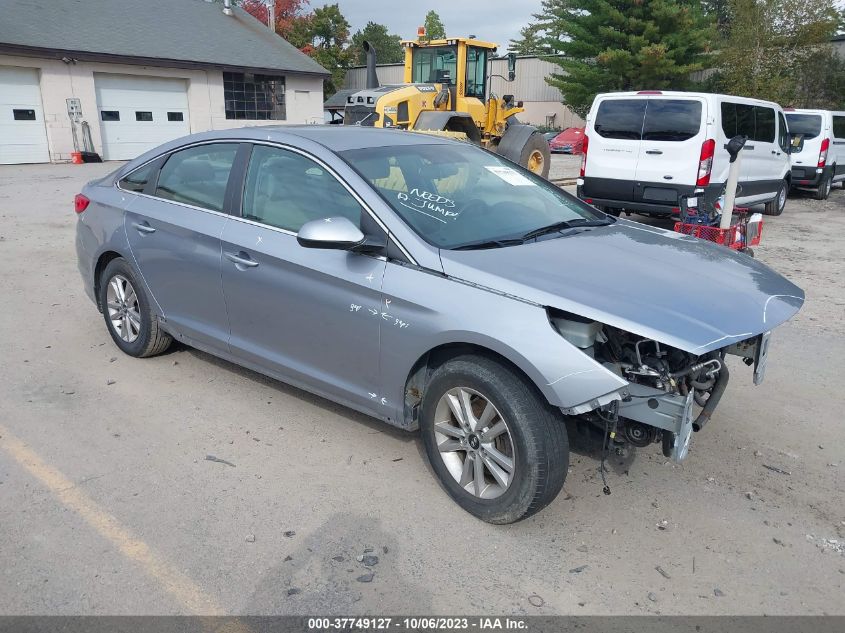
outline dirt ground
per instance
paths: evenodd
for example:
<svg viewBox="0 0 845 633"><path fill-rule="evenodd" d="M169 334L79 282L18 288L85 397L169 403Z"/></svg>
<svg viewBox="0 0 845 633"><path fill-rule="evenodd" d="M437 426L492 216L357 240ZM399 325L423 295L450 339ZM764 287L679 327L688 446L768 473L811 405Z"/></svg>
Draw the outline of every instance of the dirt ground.
<svg viewBox="0 0 845 633"><path fill-rule="evenodd" d="M843 503L845 320L845 191L835 190L827 203L793 196L783 216L767 219L758 257L806 289L807 303L798 316L774 332L766 382L753 388L749 369L735 361L727 394L708 428L695 436L685 464L669 464L656 446L611 459L608 480L613 494L603 496L594 453L574 453L564 493L539 515L513 526L489 526L469 516L445 496L426 466L419 440L339 406L183 346L155 359L138 360L122 355L108 337L102 318L83 293L76 265L72 198L85 181L110 171L115 165L0 166L0 508L0 614L344 613L359 614L845 614L845 507ZM694 285L696 271L677 271Z"/></svg>

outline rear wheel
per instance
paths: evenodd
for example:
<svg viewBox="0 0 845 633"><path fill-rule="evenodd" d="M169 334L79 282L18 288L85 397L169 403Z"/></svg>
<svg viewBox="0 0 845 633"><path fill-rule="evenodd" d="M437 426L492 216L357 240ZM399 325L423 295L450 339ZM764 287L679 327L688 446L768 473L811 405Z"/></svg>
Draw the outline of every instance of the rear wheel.
<svg viewBox="0 0 845 633"><path fill-rule="evenodd" d="M172 337L162 330L155 315L151 309L149 300L142 286L137 280L133 270L123 258L116 258L107 265L101 276L99 286L99 301L109 333L117 346L126 354L136 357L148 357L162 353L171 345Z"/></svg>
<svg viewBox="0 0 845 633"><path fill-rule="evenodd" d="M830 194L832 187L832 176L828 175L829 176L824 176L818 187L814 193L814 198L817 200L827 200Z"/></svg>
<svg viewBox="0 0 845 633"><path fill-rule="evenodd" d="M548 144L542 134L535 133L530 136L521 150L519 164L525 167L534 173L545 178L548 178L551 160L551 155Z"/></svg>
<svg viewBox="0 0 845 633"><path fill-rule="evenodd" d="M483 356L467 355L453 359L435 370L427 387L422 406L421 431L428 458L440 482L450 497L471 514L489 523L504 524L519 521L539 511L554 499L562 487L567 473L569 452L566 430L561 414L550 406L526 379L512 368Z"/></svg>
<svg viewBox="0 0 845 633"><path fill-rule="evenodd" d="M764 211L765 214L773 216L778 216L782 214L786 204L787 195L789 188L789 183L785 180L781 182L781 183L776 196L773 200L765 204Z"/></svg>

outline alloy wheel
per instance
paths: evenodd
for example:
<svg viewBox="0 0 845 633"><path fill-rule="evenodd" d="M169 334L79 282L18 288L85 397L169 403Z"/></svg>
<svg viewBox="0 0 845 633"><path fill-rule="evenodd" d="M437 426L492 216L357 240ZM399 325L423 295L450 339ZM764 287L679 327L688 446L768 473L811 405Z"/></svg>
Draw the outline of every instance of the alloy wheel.
<svg viewBox="0 0 845 633"><path fill-rule="evenodd" d="M439 453L448 471L460 486L475 497L486 499L493 499L502 495L513 481L517 466L513 442L508 424L493 403L480 393L470 388L456 387L446 392L439 400L435 412L434 434Z"/></svg>
<svg viewBox="0 0 845 633"><path fill-rule="evenodd" d="M109 279L106 291L106 307L110 324L119 337L128 344L134 342L140 334L141 326L141 318L138 297L134 288L129 280L122 275L118 274Z"/></svg>

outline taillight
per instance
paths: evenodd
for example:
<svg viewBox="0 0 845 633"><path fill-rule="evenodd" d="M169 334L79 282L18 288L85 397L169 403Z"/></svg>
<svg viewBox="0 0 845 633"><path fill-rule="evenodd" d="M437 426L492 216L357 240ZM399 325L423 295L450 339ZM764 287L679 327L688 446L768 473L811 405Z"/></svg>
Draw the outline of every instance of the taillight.
<svg viewBox="0 0 845 633"><path fill-rule="evenodd" d="M826 138L822 141L817 167L820 168L825 167L830 143L830 139Z"/></svg>
<svg viewBox="0 0 845 633"><path fill-rule="evenodd" d="M711 176L715 147L715 140L709 139L702 144L697 177L696 186L703 187L709 185Z"/></svg>
<svg viewBox="0 0 845 633"><path fill-rule="evenodd" d="M587 135L583 136L582 155L582 160L580 170L580 177L584 177L585 175L587 156L589 140Z"/></svg>
<svg viewBox="0 0 845 633"><path fill-rule="evenodd" d="M85 195L81 194L76 194L74 201L74 206L76 214L81 214L86 210L90 203L90 201Z"/></svg>

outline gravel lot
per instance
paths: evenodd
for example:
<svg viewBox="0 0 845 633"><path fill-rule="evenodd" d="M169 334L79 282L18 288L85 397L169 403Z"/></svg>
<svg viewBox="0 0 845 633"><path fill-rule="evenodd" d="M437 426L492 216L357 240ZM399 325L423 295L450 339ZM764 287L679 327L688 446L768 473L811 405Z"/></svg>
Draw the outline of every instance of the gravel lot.
<svg viewBox="0 0 845 633"><path fill-rule="evenodd" d="M792 197L783 217L767 219L758 257L806 289L807 303L799 315L775 333L766 383L753 388L749 369L732 364L733 381L711 424L693 439L690 458L681 466L667 463L656 446L610 460L612 496L602 495L595 456L585 449L574 455L564 494L539 515L517 525L496 527L475 520L449 500L428 471L417 436L390 429L351 411L194 350L178 346L162 357L139 361L120 354L81 287L73 245L72 197L84 182L113 169L115 165L0 166L0 356L0 575L0 614L340 613L677 614L845 614L845 513L843 509L845 318L845 191L835 190L828 202ZM370 568L356 559L365 553L379 557Z"/></svg>

